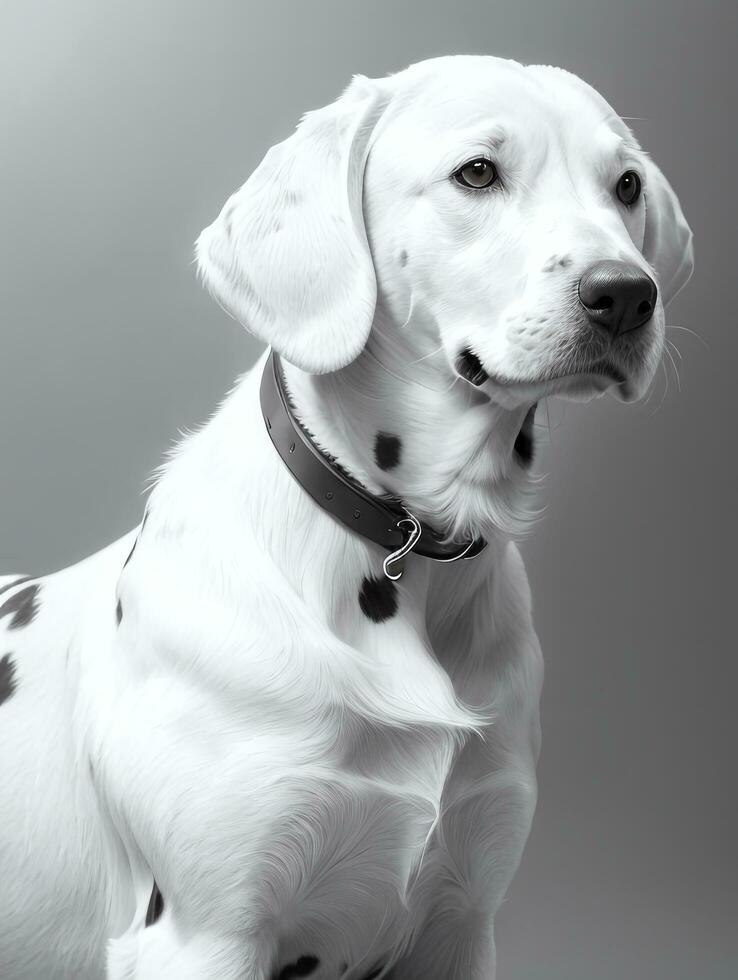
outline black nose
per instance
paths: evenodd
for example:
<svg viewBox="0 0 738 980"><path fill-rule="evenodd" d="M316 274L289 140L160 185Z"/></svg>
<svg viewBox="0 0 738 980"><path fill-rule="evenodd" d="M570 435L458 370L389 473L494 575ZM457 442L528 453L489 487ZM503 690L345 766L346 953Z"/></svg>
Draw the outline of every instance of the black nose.
<svg viewBox="0 0 738 980"><path fill-rule="evenodd" d="M657 287L653 280L636 265L614 260L599 261L586 269L579 282L578 291L580 301L591 321L603 327L613 336L628 332L646 324L653 315L658 293Z"/></svg>

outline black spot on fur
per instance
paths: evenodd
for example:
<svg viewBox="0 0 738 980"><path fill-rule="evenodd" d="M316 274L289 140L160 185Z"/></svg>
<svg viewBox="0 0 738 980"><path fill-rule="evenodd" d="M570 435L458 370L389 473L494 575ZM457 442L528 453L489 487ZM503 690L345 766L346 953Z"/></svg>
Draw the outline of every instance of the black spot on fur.
<svg viewBox="0 0 738 980"><path fill-rule="evenodd" d="M276 976L276 980L297 980L297 978L307 977L315 971L320 964L320 960L316 957L312 955L302 955L296 961L283 967Z"/></svg>
<svg viewBox="0 0 738 980"><path fill-rule="evenodd" d="M403 249L400 253L399 258L399 262L401 267L406 267L408 260L408 254L407 250Z"/></svg>
<svg viewBox="0 0 738 980"><path fill-rule="evenodd" d="M163 897L155 881L154 883L147 910L145 922L145 927L151 926L157 922L164 910L164 902Z"/></svg>
<svg viewBox="0 0 738 980"><path fill-rule="evenodd" d="M7 591L25 582L30 581L31 576L19 576L12 581L1 587L0 588L0 595Z"/></svg>
<svg viewBox="0 0 738 980"><path fill-rule="evenodd" d="M120 600L118 600L116 606L116 617L117 625L120 625L122 618L123 613L122 609L122 605Z"/></svg>
<svg viewBox="0 0 738 980"><path fill-rule="evenodd" d="M378 466L383 470L388 470L397 466L400 461L402 444L400 438L395 435L381 431L376 434L374 452L376 461Z"/></svg>
<svg viewBox="0 0 738 980"><path fill-rule="evenodd" d="M538 406L534 405L527 414L520 431L514 443L514 451L522 465L529 466L533 459L534 452L533 426L536 408Z"/></svg>
<svg viewBox="0 0 738 980"><path fill-rule="evenodd" d="M359 594L359 604L363 614L378 624L390 618L396 613L398 607L397 590L394 582L384 576L380 577L372 576L364 576Z"/></svg>
<svg viewBox="0 0 738 980"><path fill-rule="evenodd" d="M15 691L17 686L15 675L15 665L9 653L0 658L0 704L9 699Z"/></svg>
<svg viewBox="0 0 738 980"><path fill-rule="evenodd" d="M40 589L40 585L31 585L14 594L0 606L0 619L13 613L13 617L8 624L8 629L16 629L29 625L35 618L40 608L37 598Z"/></svg>
<svg viewBox="0 0 738 980"><path fill-rule="evenodd" d="M363 980L375 980L376 977L378 977L384 968L381 964L380 966L375 969L364 977Z"/></svg>

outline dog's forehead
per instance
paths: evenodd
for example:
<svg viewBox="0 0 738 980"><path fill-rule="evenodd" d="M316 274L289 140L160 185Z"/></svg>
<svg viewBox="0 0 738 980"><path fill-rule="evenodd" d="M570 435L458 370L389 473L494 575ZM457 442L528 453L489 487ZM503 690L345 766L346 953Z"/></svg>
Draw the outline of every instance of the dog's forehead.
<svg viewBox="0 0 738 980"><path fill-rule="evenodd" d="M459 57L434 59L414 65L394 77L395 85L392 114L406 122L411 121L419 127L434 126L468 125L481 115L508 110L523 112L540 103L540 85L527 77L522 66L494 58L475 58Z"/></svg>
<svg viewBox="0 0 738 980"><path fill-rule="evenodd" d="M438 136L459 132L469 133L476 126L502 124L502 128L513 134L533 131L539 139L547 131L568 132L575 141L579 138L592 140L603 153L629 137L630 131L602 96L588 84L566 70L550 66L525 66L517 62L488 56L450 56L419 62L393 77L393 106L386 123Z"/></svg>

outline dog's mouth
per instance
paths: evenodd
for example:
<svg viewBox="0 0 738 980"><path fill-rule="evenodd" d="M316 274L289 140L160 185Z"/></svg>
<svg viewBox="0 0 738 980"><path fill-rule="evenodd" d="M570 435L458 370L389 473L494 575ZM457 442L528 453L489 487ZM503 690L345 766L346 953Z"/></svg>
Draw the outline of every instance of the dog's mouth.
<svg viewBox="0 0 738 980"><path fill-rule="evenodd" d="M621 398L626 402L631 396L631 386L629 376L623 366L610 357L605 357L591 363L563 368L557 371L528 378L512 378L496 372L489 373L483 366L478 356L471 349L465 348L456 360L456 368L459 375L472 385L478 388L488 383L497 395L502 394L515 399L536 400L551 394L566 395L573 397L597 394L614 387Z"/></svg>
<svg viewBox="0 0 738 980"><path fill-rule="evenodd" d="M539 376L531 379L511 379L498 375L492 375L488 378L493 385L522 393L532 389L549 394L569 394L586 393L587 391L602 392L613 386L624 389L628 386L628 377L622 368L613 362L606 361L571 370Z"/></svg>

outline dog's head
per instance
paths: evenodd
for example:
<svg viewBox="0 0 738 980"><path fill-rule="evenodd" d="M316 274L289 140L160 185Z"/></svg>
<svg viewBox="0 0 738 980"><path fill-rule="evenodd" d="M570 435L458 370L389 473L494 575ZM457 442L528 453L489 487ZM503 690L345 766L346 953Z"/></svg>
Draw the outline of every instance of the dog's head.
<svg viewBox="0 0 738 980"><path fill-rule="evenodd" d="M381 80L357 75L336 102L305 114L293 135L270 149L263 161L197 241L197 256L205 282L218 301L253 333L302 370L317 374L334 371L354 361L365 345L380 301L398 326L414 316L432 324L450 370L487 387L492 399L510 405L530 403L551 392L585 396L613 387L626 401L641 396L654 374L664 345L664 308L692 272L692 236L672 187L615 112L592 88L566 71L481 56L455 56L428 60Z"/></svg>

